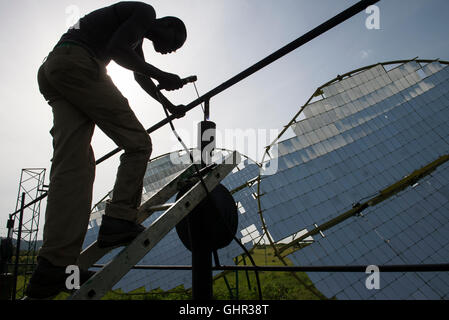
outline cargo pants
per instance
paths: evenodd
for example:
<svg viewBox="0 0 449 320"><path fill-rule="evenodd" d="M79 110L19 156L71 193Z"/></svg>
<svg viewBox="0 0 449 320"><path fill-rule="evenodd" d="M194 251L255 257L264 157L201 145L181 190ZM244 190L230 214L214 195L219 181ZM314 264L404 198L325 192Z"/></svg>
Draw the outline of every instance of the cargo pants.
<svg viewBox="0 0 449 320"><path fill-rule="evenodd" d="M90 143L96 125L125 152L121 155L112 197L106 204L105 215L135 222L137 215L137 209L140 204L145 171L152 149L151 139L131 109L126 98L121 94L107 74L104 63L92 56L82 47L72 44L54 48L38 71L39 90L52 108L53 116L53 128L49 131L53 137L53 154L43 236L43 245L38 254L59 267L77 263L87 229L91 210L93 185L95 174L95 157Z"/></svg>

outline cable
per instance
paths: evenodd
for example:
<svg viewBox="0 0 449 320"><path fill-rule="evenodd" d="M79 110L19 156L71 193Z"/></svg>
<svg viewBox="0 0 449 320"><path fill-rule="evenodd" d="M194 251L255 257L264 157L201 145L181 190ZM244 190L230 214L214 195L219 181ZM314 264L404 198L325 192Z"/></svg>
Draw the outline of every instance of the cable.
<svg viewBox="0 0 449 320"><path fill-rule="evenodd" d="M194 86L196 93L198 97L199 99L200 97L200 96L196 85L195 82L192 82ZM203 111L203 113L205 113L204 102L202 102L201 105L201 107Z"/></svg>

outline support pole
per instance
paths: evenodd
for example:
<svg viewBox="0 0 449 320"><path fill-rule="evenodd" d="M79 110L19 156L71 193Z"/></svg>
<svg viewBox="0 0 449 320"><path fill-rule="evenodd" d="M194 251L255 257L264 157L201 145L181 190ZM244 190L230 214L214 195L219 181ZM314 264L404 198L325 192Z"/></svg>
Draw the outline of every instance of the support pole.
<svg viewBox="0 0 449 320"><path fill-rule="evenodd" d="M190 229L192 236L192 296L193 300L212 300L213 295L212 274L212 251L208 244L210 243L202 236L202 230L207 227L202 223L201 216L193 215L189 218Z"/></svg>
<svg viewBox="0 0 449 320"><path fill-rule="evenodd" d="M10 300L11 298L13 282L13 274L9 272L8 266L12 255L12 245L11 238L4 238L6 239L1 239L0 244L0 300ZM8 220L8 228L11 224L10 220ZM9 231L8 234L9 237Z"/></svg>
<svg viewBox="0 0 449 320"><path fill-rule="evenodd" d="M208 227L205 222L201 214L191 213L188 222L190 231L191 239L192 267L192 296L193 300L212 300L213 295L212 252L210 245L210 241L204 236ZM215 147L215 130L216 126L214 122L208 121L203 121L198 124L198 148L201 153L201 166L202 168L211 163L212 157L212 153ZM208 110L208 102L206 107Z"/></svg>
<svg viewBox="0 0 449 320"><path fill-rule="evenodd" d="M23 215L25 200L25 192L22 193L21 202L21 206L19 218L19 222L17 239L16 248L16 254L14 270L14 279L12 297L13 302L16 298L17 285L18 269L20 253L20 246L22 229L23 219Z"/></svg>

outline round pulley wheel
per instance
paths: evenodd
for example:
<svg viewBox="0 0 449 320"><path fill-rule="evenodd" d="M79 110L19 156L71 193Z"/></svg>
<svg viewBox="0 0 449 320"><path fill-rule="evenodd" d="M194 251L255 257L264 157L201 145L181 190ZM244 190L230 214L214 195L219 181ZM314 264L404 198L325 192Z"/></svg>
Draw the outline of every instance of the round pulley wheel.
<svg viewBox="0 0 449 320"><path fill-rule="evenodd" d="M220 183L216 188L209 192L209 197L205 198L198 206L194 208L190 214L186 217L176 226L176 230L180 239L186 248L191 251L192 247L191 242L196 243L200 242L207 245L211 250L215 250L223 248L230 244L236 234L238 225L238 217L236 204L230 192ZM186 192L191 188L186 188L186 190L181 190L177 196L177 200Z"/></svg>

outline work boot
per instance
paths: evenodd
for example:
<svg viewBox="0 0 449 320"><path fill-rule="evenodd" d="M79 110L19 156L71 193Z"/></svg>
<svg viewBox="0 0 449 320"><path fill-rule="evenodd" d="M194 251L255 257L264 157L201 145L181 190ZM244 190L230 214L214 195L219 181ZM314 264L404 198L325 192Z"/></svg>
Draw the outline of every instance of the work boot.
<svg viewBox="0 0 449 320"><path fill-rule="evenodd" d="M97 242L99 248L104 248L108 247L115 246L127 245L139 235L139 234L146 229L142 225L126 220L111 217L104 215L102 221L99 232Z"/></svg>
<svg viewBox="0 0 449 320"><path fill-rule="evenodd" d="M42 257L38 257L38 263L36 269L35 269L25 292L28 298L33 299L48 299L58 295L61 291L68 292L72 291L66 287L66 279L71 275L66 273L66 266L56 266L46 259ZM80 270L80 286L96 273L91 271Z"/></svg>

